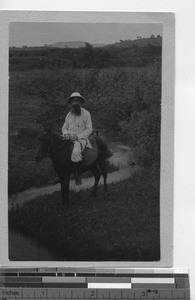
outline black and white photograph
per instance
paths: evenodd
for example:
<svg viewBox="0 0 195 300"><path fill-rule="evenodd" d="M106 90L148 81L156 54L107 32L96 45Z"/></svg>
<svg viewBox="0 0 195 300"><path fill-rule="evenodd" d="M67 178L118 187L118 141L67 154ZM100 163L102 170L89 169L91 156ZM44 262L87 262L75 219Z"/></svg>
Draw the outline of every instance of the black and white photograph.
<svg viewBox="0 0 195 300"><path fill-rule="evenodd" d="M128 262L153 262L161 260L161 242L160 225L161 221L160 204L161 149L162 61L163 23L148 23L48 22L10 22L9 27L9 124L8 147L8 198L9 252L8 256L10 261L35 261Z"/></svg>

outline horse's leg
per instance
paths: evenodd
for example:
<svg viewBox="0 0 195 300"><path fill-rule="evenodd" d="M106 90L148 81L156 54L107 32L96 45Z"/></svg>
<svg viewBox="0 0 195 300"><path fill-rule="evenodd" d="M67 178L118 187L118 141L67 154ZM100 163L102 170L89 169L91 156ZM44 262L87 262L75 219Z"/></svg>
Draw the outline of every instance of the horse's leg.
<svg viewBox="0 0 195 300"><path fill-rule="evenodd" d="M94 185L91 192L92 195L95 196L97 195L97 189L98 185L101 175L101 171L99 167L97 161L96 164L95 162L91 168L91 170L94 176L95 180Z"/></svg>
<svg viewBox="0 0 195 300"><path fill-rule="evenodd" d="M59 176L61 187L62 198L62 202L63 206L69 207L69 187L70 177L70 173L64 173L60 176Z"/></svg>
<svg viewBox="0 0 195 300"><path fill-rule="evenodd" d="M106 161L102 159L100 160L99 161L99 165L103 176L104 182L104 186L103 190L104 194L107 194L108 193L107 180L107 174Z"/></svg>

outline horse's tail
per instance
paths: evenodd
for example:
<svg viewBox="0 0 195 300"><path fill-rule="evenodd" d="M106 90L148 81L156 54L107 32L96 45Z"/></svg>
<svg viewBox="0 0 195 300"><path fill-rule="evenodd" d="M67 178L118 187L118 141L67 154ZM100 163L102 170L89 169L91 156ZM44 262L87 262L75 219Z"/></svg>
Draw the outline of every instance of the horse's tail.
<svg viewBox="0 0 195 300"><path fill-rule="evenodd" d="M110 150L108 146L108 145L105 140L104 140L100 137L99 136L95 136L95 138L96 142L100 157L103 159L107 159L111 157L113 154Z"/></svg>

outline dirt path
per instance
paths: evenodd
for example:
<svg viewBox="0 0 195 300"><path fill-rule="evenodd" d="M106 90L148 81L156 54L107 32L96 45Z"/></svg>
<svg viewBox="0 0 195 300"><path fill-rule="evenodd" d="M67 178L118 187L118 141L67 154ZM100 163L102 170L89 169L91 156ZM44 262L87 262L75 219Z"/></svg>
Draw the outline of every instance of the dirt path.
<svg viewBox="0 0 195 300"><path fill-rule="evenodd" d="M132 176L132 174L140 169L140 167L135 165L129 165L129 159L131 163L134 160L131 152L131 148L129 146L116 142L110 144L110 148L114 155L108 160L113 164L119 168L119 170L108 174L108 178L107 180L108 184L121 181L128 178ZM15 205L21 205L25 202L33 199L41 195L50 194L60 190L60 183L55 185L51 185L38 188L33 188L20 193L14 194L9 197L9 208ZM81 190L90 188L93 184L92 178L91 177L87 178L82 178L82 186L76 186L74 180L70 180L70 189L77 192ZM99 185L103 185L103 178L101 177Z"/></svg>
<svg viewBox="0 0 195 300"><path fill-rule="evenodd" d="M25 259L26 261L41 260L48 260L54 261L59 260L59 257L50 252L49 250L39 246L32 239L22 235L22 234L9 230L9 255L11 260L21 261ZM141 168L138 166L129 165L129 158L133 161L133 157L131 153L131 149L126 145L117 142L110 144L110 148L114 155L109 159L110 163L116 165L120 170L115 172L108 174L108 183L112 183L121 181L128 178L132 176L134 172L138 171ZM41 195L50 194L60 190L60 183L55 185L46 186L39 188L34 188L25 191L21 193L16 194L9 197L9 208L16 205L21 205L27 201L31 200ZM76 186L73 180L70 183L70 188L75 191L90 188L92 184L92 178L83 178L82 182L83 182L82 186ZM99 184L103 184L103 180L101 179Z"/></svg>

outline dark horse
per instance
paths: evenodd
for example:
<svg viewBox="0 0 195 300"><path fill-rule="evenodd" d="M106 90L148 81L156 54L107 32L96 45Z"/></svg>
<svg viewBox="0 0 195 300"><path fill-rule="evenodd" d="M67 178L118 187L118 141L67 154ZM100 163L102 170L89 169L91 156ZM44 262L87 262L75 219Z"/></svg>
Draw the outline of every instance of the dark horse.
<svg viewBox="0 0 195 300"><path fill-rule="evenodd" d="M70 140L66 140L62 138L59 134L55 133L50 129L45 129L40 135L38 139L40 143L36 157L36 161L40 161L45 158L49 156L52 160L54 169L58 176L61 185L61 189L63 201L63 205L69 206L69 184L71 173L73 173L75 169L75 164L71 160L71 155L73 148L73 144ZM81 168L81 172L91 170L95 178L95 182L91 192L95 197L97 194L97 189L100 178L102 173L104 180L104 193L107 193L107 175L106 160L110 155L107 145L99 136L93 135L89 138L93 149L86 149L83 153L83 158Z"/></svg>

